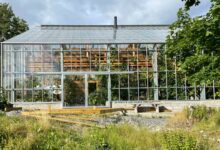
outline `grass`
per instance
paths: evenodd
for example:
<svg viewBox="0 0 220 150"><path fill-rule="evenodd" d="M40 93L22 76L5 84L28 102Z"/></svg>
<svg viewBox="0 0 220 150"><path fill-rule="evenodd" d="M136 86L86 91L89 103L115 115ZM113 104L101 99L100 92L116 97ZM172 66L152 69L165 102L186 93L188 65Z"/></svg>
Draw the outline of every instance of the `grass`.
<svg viewBox="0 0 220 150"><path fill-rule="evenodd" d="M0 149L33 150L41 150L66 149L89 150L87 149L96 150L134 150L132 149L141 150L149 149L160 150L172 150L177 149L181 150L200 149L213 149L213 143L208 139L200 135L200 132L195 132L194 128L202 128L204 124L209 124L206 122L212 120L214 127L212 131L217 130L220 124L220 115L215 110L209 117L201 120L196 120L190 129L179 129L173 128L170 130L153 132L143 127L135 127L127 124L117 125L110 125L103 129L93 128L75 128L75 127L48 120L46 117L40 120L23 117L8 117L0 114ZM174 122L183 121L189 121L188 110L185 110Z"/></svg>

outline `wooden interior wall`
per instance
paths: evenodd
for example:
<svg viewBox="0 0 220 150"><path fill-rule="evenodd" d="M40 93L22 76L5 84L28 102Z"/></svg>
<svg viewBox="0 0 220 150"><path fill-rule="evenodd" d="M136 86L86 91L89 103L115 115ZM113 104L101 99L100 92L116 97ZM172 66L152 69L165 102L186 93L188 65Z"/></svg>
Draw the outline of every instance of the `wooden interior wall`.
<svg viewBox="0 0 220 150"><path fill-rule="evenodd" d="M75 70L88 71L92 68L94 68L100 66L107 66L107 50L103 48L97 49L93 48L87 49L86 48L81 50L81 52L79 48L72 48L71 51L64 51L63 60L64 67L64 71L71 71ZM142 67L152 67L151 59L147 59L145 54L144 53L140 53L137 48L120 48L120 50L119 51L115 50L114 52L110 51L111 55L111 67L117 67L123 65L125 65L133 68ZM31 71L53 71L53 70L55 66L54 61L55 59L58 63L60 59L60 56L54 56L57 58L52 58L50 54L46 52L41 56L35 56L32 60L26 61L27 63L26 65L30 72ZM26 58L29 59L31 58Z"/></svg>

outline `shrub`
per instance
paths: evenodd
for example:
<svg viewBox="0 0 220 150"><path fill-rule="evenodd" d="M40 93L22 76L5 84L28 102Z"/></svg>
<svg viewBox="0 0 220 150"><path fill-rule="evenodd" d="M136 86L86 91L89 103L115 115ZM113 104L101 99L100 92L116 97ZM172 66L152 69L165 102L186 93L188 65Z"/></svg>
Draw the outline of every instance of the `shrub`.
<svg viewBox="0 0 220 150"><path fill-rule="evenodd" d="M215 113L216 110L213 108L208 107L204 105L198 105L196 106L191 107L193 108L188 108L188 107L184 109L184 111L188 119L191 119L195 121L199 121L206 120Z"/></svg>
<svg viewBox="0 0 220 150"><path fill-rule="evenodd" d="M0 110L4 110L8 103L5 95L5 90L2 88L0 88Z"/></svg>
<svg viewBox="0 0 220 150"><path fill-rule="evenodd" d="M209 149L211 147L209 143L207 141L198 139L199 138L185 131L181 130L177 130L175 131L164 132L162 135L162 145L163 149L168 150L186 150L199 149L197 150Z"/></svg>
<svg viewBox="0 0 220 150"><path fill-rule="evenodd" d="M156 133L150 132L145 128L136 128L132 126L125 124L121 125L113 125L101 130L99 129L94 129L88 132L85 136L85 142L89 148L87 149L105 149L122 150L127 149L125 150L141 149L139 150L152 149L160 149L161 147L158 136Z"/></svg>
<svg viewBox="0 0 220 150"><path fill-rule="evenodd" d="M103 88L102 88L97 91L95 91L89 94L89 104L94 105L104 105L106 101L107 97L107 90Z"/></svg>

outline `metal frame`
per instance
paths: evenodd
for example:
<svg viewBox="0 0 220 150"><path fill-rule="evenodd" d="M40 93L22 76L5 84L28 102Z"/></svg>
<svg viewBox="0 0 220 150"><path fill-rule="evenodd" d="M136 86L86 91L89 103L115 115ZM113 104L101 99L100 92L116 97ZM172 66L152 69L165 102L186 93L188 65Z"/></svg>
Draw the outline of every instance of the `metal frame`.
<svg viewBox="0 0 220 150"><path fill-rule="evenodd" d="M157 62L158 56L157 58L158 45L165 43L132 43L133 44L147 44L144 51L146 54L146 59L150 59L150 56L147 54L150 52L156 53L154 66L156 67L151 72L147 66L145 71L141 71L138 66L136 71L130 71L128 66L127 71L111 71L110 45L117 45L116 47L118 54L118 63L120 59L120 44L126 45L131 43L122 43L121 44L115 43L110 44L106 43L99 43L96 45L107 45L107 58L108 71L92 71L91 66L91 55L90 58L90 71L68 72L64 71L64 54L63 45L67 43L60 44L60 55L61 71L59 72L26 72L25 68L20 72L15 72L15 62L14 58L15 52L12 47L14 45L20 45L24 44L31 45L32 47L31 51L33 51L33 45L56 44L54 43L7 43L2 42L1 45L1 86L4 86L3 79L5 75L10 74L12 78L9 78L11 85L10 89L5 88L7 91L11 91L11 95L12 101L14 104L15 91L20 90L14 88L14 82L16 73L21 75L24 82L25 74L32 74L32 82L34 75L61 75L61 89L63 94L64 92L64 80L66 75L85 75L85 81L87 76L91 74L94 75L108 75L108 101L111 102L112 100L112 94L111 89L118 90L118 100L122 102L121 95L121 90L128 90L128 101L131 101L130 95L130 91L135 89L138 90L137 97L137 101L141 101L140 94L140 90L146 90L146 100L151 100L150 93L152 89L154 92L154 100L160 100L159 95L161 89L166 89L166 100L170 100L170 93L172 93L172 89L175 90L175 96L174 100L178 100L178 89L184 89L184 97L183 99L187 100L191 99L188 94L188 90L194 90L194 100L196 100L197 94L197 89L206 88L212 88L213 95L213 99L216 99L216 90L220 87L216 85L214 79L211 86L206 85L204 86L197 86L196 85L187 86L187 81L186 77L183 85L178 85L178 75L179 71L177 69L176 63L176 59L174 59L175 65L173 70L169 70L167 64L168 60L166 54L164 57L165 70L159 70ZM119 75L124 74L128 75L128 80L127 87L121 87L121 78L120 76L117 88L111 86L111 74L117 74ZM5 52L10 52L10 56L12 56L11 63L12 64L11 68L12 72L8 72L4 70L7 66L4 66L10 64L4 64L3 58L4 59ZM131 87L130 82L130 74L134 74L132 73L137 73L137 87ZM163 72L165 73L165 86L160 86L158 83L158 74ZM147 84L143 88L140 84L139 78L141 73L146 73L147 77L146 80ZM175 85L169 85L169 73L175 73ZM155 86L150 85L149 73L153 73L154 77L153 81ZM82 59L82 45L85 44L80 44L80 67L82 63L81 61ZM33 94L33 89L28 89L23 87L22 89L23 91L28 90L32 90L32 99L34 99ZM63 107L64 101L64 94L61 95L61 102ZM85 106L88 106L88 91L86 97ZM137 51L137 65L139 60L139 54L140 48ZM25 59L23 54L21 59L24 65L26 63ZM155 47L150 51L148 46L154 44ZM30 50L21 49L16 52L26 52ZM99 56L99 64L100 62L100 47L98 48ZM205 89L202 95L207 94ZM79 45L79 44L69 43L72 45ZM8 50L3 49L7 45ZM130 57L127 63L131 62ZM88 86L85 82L86 89ZM90 56L92 52L90 48ZM42 49L38 51L42 52ZM44 103L49 103L47 102L41 102ZM38 90L43 90L42 88ZM164 48L166 49L166 45ZM53 50L47 50L52 51Z"/></svg>

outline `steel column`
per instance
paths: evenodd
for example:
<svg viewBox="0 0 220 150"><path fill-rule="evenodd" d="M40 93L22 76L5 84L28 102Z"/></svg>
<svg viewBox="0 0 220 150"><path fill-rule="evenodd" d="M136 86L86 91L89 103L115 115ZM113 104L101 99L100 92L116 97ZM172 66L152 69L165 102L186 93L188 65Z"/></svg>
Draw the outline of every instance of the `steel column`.
<svg viewBox="0 0 220 150"><path fill-rule="evenodd" d="M159 100L159 96L157 95L159 95L158 84L158 64L157 59L158 55L157 46L155 46L154 51L152 57L153 72L154 84L154 100Z"/></svg>
<svg viewBox="0 0 220 150"><path fill-rule="evenodd" d="M84 75L85 89L85 106L88 107L88 93L89 95L88 90L88 74L86 74Z"/></svg>

